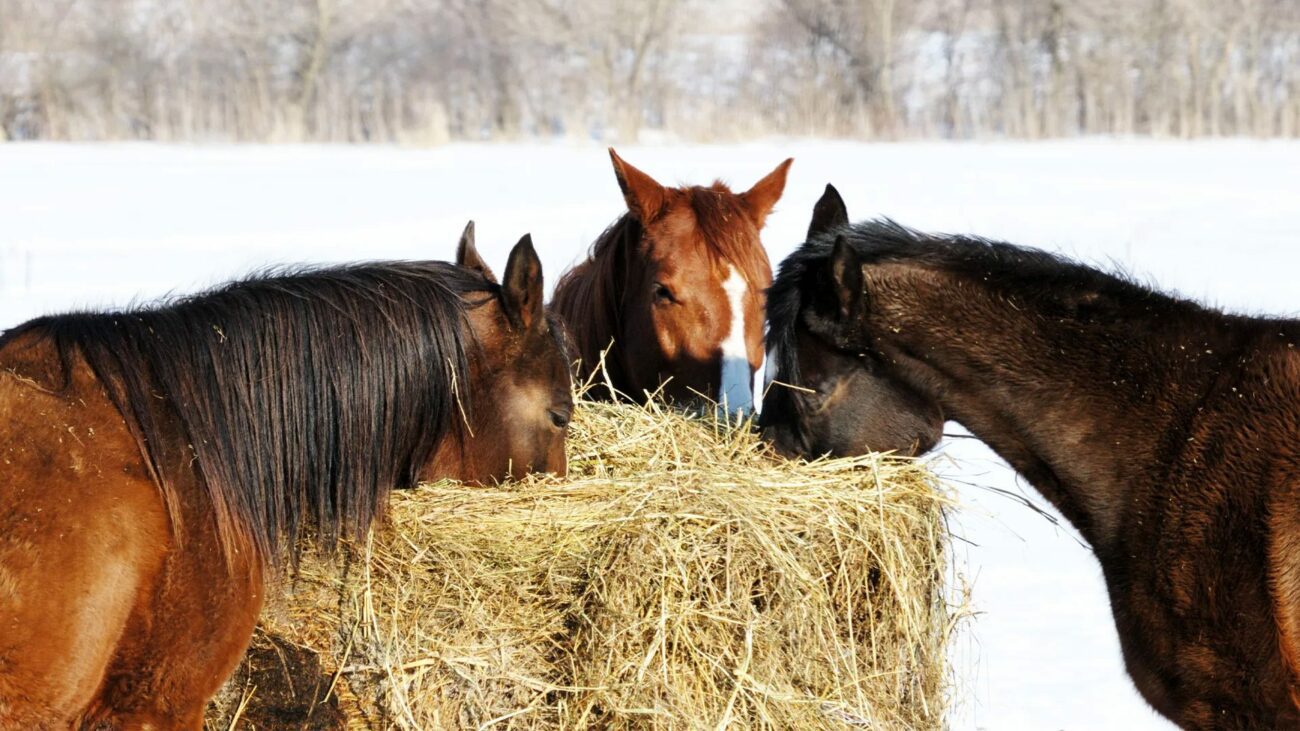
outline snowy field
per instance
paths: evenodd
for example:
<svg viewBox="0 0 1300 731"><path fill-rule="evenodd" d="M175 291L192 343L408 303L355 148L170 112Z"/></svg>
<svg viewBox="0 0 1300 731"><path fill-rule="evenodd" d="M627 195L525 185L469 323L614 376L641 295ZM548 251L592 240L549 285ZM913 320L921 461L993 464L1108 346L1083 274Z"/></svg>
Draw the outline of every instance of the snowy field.
<svg viewBox="0 0 1300 731"><path fill-rule="evenodd" d="M453 146L435 149L0 145L0 329L39 314L195 290L273 263L392 258L449 258L466 219L477 220L480 249L499 272L508 249L524 231L533 233L550 283L623 208L604 149L558 145ZM841 189L854 219L883 214L920 229L976 233L1051 249L1109 267L1120 267L1185 295L1244 312L1295 313L1300 307L1300 144L1245 141L1184 143L1086 140L1048 143L890 144L799 142L707 147L628 147L619 153L663 182L706 182L720 175L743 190L789 155L795 158L785 195L763 236L775 264L800 241L813 203L829 181ZM949 440L935 464L951 477L965 507L954 518L959 571L971 582L978 616L956 642L957 697L951 725L958 729L1170 729L1143 704L1124 673L1098 566L1074 533L989 488L1007 490L1043 503L986 449L972 440Z"/></svg>

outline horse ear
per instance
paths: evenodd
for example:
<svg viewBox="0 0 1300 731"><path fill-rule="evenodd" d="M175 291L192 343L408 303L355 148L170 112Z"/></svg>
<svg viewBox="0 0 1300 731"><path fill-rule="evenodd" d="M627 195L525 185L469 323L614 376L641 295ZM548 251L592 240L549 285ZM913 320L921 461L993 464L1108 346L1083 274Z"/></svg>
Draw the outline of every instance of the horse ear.
<svg viewBox="0 0 1300 731"><path fill-rule="evenodd" d="M663 210L667 203L668 191L650 176L631 165L618 156L615 150L611 147L609 152L616 176L628 209L643 225L649 223Z"/></svg>
<svg viewBox="0 0 1300 731"><path fill-rule="evenodd" d="M531 235L524 235L511 251L506 267L502 287L503 306L510 322L517 330L525 331L537 326L543 321L543 279L541 263L532 243Z"/></svg>
<svg viewBox="0 0 1300 731"><path fill-rule="evenodd" d="M471 220L467 224L461 236L457 250L456 265L477 271L483 275L489 282L496 283L497 279L489 267L477 251L475 243L475 222Z"/></svg>
<svg viewBox="0 0 1300 731"><path fill-rule="evenodd" d="M840 319L847 319L854 311L856 305L863 294L863 284L862 263L857 253L844 235L836 237L829 264L831 281Z"/></svg>
<svg viewBox="0 0 1300 731"><path fill-rule="evenodd" d="M757 227L761 229L765 222L766 217L780 198L785 186L788 171L793 162L793 158L788 158L779 165L770 173L759 181L741 196L750 212Z"/></svg>
<svg viewBox="0 0 1300 731"><path fill-rule="evenodd" d="M831 184L827 184L825 191L814 207L812 217L808 231L807 240L811 240L831 230L848 225L849 221L846 205L838 192Z"/></svg>

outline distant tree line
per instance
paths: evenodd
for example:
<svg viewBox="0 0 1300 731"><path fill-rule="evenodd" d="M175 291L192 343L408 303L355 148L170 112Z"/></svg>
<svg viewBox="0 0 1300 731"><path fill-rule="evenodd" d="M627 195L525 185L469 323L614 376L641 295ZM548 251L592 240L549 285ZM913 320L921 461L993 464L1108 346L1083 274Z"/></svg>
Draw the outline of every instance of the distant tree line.
<svg viewBox="0 0 1300 731"><path fill-rule="evenodd" d="M395 141L413 143L554 136L629 141L651 130L703 142L777 134L891 138L1049 137L1085 134L1300 136L1300 0L625 0L0 0L0 138L79 140Z"/></svg>

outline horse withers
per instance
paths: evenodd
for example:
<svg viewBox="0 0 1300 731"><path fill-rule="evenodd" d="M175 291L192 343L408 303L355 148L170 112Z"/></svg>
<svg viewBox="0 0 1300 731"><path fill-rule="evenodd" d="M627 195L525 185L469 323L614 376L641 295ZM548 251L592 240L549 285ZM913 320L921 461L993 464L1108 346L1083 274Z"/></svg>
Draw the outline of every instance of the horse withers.
<svg viewBox="0 0 1300 731"><path fill-rule="evenodd" d="M943 417L960 422L997 452L1062 512L1093 548L1101 564L1128 671L1139 691L1158 712L1189 729L1271 729L1300 727L1300 393L1300 321L1229 315L1036 250L971 237L926 235L885 220L832 226L813 237L783 262L769 297L770 341L775 363L771 410L765 401L762 427L780 450L808 456L878 449L925 450L936 442Z"/></svg>
<svg viewBox="0 0 1300 731"><path fill-rule="evenodd" d="M201 729L205 704L237 664L251 636L262 603L263 577L283 565L308 535L329 547L339 538L363 534L381 513L390 489L442 476L484 482L533 470L564 472L564 434L571 408L569 360L559 326L544 315L541 264L527 236L513 250L500 285L478 271L438 262L378 263L265 275L147 309L43 317L8 331L0 346L0 729L122 728Z"/></svg>
<svg viewBox="0 0 1300 731"><path fill-rule="evenodd" d="M771 282L771 268L758 233L783 190L791 160L787 160L745 192L737 194L719 181L708 187L665 187L609 150L627 211L593 243L589 257L560 278L550 307L566 321L573 335L580 359L581 379L593 381L592 397L612 398L611 390L640 402L656 391L673 401L688 402L701 397L723 404L731 411L751 412L753 376L763 359L764 292Z"/></svg>

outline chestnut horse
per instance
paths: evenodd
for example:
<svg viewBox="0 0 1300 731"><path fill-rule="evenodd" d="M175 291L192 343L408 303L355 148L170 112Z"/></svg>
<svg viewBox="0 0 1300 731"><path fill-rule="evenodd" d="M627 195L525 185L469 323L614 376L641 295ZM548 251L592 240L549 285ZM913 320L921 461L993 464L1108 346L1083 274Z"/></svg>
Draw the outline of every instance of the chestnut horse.
<svg viewBox="0 0 1300 731"><path fill-rule="evenodd" d="M527 236L513 250L501 285L472 270L435 262L376 263L262 276L147 309L44 317L16 327L0 341L0 729L202 729L205 704L236 665L250 639L262 601L263 577L292 557L299 538L311 537L328 546L340 537L362 535L382 512L390 489L437 477L489 480L530 469L564 471L564 434L571 407L569 366L559 332L544 315L541 265Z"/></svg>
<svg viewBox="0 0 1300 731"><path fill-rule="evenodd" d="M766 434L783 451L811 456L826 448L825 435L856 434L878 449L910 446L916 435L881 425L900 416L858 409L856 401L878 399L868 388L885 383L906 418L936 425L935 412L961 423L990 446L1057 507L1091 545L1102 567L1128 671L1140 692L1157 711L1188 729L1296 728L1300 723L1300 446L1300 321L1230 315L1037 250L972 237L924 235L885 220L829 227L785 260L770 294L769 311L778 382L810 386L808 392L775 386L762 414ZM847 386L843 376L814 383L804 373L838 371L869 370L871 379ZM938 437L937 425L920 436L926 448Z"/></svg>
<svg viewBox="0 0 1300 731"><path fill-rule="evenodd" d="M602 361L614 391L638 401L659 390L671 400L689 401L700 395L741 413L752 411L752 377L761 363L765 289L771 284L771 268L758 234L785 186L789 158L745 193L736 194L720 181L709 187L666 188L610 151L613 167L628 210L594 242L588 258L560 278L550 307L570 326L580 359L581 378L596 383L592 396L610 398L603 374L597 373Z"/></svg>

